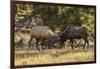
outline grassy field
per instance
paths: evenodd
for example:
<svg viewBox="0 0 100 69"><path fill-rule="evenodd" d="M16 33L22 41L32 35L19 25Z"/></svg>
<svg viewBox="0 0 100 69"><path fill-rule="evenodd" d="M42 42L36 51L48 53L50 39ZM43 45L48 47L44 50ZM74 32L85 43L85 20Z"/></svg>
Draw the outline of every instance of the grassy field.
<svg viewBox="0 0 100 69"><path fill-rule="evenodd" d="M44 50L40 52L36 50L32 50L28 51L25 47L24 49L22 48L16 48L15 51L15 64L16 66L21 65L28 65L43 64L48 64L59 63L63 63L78 62L83 62L90 61L94 61L94 50L93 46L88 49L83 50L81 46L80 48L78 47L73 50L69 47L66 47L62 49L54 49Z"/></svg>

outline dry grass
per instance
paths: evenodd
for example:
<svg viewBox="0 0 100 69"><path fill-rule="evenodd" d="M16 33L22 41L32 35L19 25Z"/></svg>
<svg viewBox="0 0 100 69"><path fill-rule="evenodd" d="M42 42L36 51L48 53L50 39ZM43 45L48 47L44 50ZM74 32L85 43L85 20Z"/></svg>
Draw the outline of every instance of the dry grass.
<svg viewBox="0 0 100 69"><path fill-rule="evenodd" d="M31 65L36 64L48 64L59 63L63 63L78 62L83 62L90 61L94 61L94 48L92 47L88 49L83 50L82 48L75 48L75 50L71 50L71 48L69 47L64 48L66 49L57 49L45 50L41 52L40 52L36 50L32 50L28 51L27 49L16 49L15 52L15 65L29 65L33 64Z"/></svg>

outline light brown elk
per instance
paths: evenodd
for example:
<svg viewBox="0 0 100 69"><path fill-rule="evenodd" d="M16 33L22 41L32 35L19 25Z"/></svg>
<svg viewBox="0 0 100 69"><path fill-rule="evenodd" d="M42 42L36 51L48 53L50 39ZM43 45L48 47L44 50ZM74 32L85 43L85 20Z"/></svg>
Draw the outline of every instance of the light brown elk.
<svg viewBox="0 0 100 69"><path fill-rule="evenodd" d="M43 39L47 39L55 36L54 32L47 26L33 26L31 30L30 31L30 39L28 45L29 43L29 47L30 49L30 44L34 37L36 40L36 46L38 50L40 50L38 46L38 45L41 40L41 43Z"/></svg>

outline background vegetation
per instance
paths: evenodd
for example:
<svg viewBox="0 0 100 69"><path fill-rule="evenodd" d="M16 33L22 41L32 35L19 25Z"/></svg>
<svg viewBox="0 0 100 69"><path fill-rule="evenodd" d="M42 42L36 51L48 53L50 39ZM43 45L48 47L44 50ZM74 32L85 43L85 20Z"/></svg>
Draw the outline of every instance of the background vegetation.
<svg viewBox="0 0 100 69"><path fill-rule="evenodd" d="M58 28L62 29L59 27L62 27L66 25L72 25L85 26L90 32L91 33L93 34L94 30L94 22L95 10L94 8L82 7L76 7L62 6L44 5L46 4L42 5L38 5L26 4L17 4L16 7L16 21L25 20L25 18L30 17L34 18L33 19L33 23L36 23L38 25L46 25L52 27L50 28L56 30L54 29Z"/></svg>

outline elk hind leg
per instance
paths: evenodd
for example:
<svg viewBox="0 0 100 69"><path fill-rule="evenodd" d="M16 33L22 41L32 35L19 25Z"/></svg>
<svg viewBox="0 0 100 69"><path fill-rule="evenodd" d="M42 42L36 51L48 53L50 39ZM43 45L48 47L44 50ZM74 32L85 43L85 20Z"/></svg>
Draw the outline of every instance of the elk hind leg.
<svg viewBox="0 0 100 69"><path fill-rule="evenodd" d="M30 45L33 38L33 36L31 36L31 37L28 44L29 45L28 49L29 48L32 46Z"/></svg>

